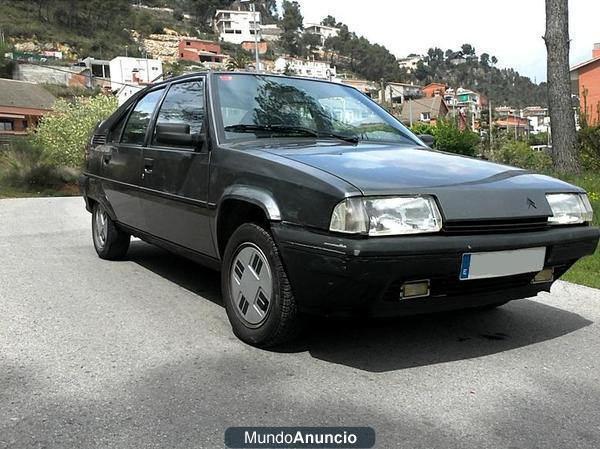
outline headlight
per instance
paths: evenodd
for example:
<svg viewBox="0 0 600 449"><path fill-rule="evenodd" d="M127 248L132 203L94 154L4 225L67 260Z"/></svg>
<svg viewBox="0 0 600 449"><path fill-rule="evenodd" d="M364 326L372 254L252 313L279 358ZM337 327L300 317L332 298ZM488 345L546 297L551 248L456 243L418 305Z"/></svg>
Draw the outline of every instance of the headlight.
<svg viewBox="0 0 600 449"><path fill-rule="evenodd" d="M367 234L373 236L412 234L439 232L442 227L442 220L441 215L434 199L428 196L404 196L400 197L378 197L350 198L343 201L336 206L333 212L330 224L330 231Z"/></svg>
<svg viewBox="0 0 600 449"><path fill-rule="evenodd" d="M591 205L586 194L581 194L571 193L569 194L547 194L546 197L551 207L553 214L548 220L548 224L557 225L580 224L593 221L593 213Z"/></svg>

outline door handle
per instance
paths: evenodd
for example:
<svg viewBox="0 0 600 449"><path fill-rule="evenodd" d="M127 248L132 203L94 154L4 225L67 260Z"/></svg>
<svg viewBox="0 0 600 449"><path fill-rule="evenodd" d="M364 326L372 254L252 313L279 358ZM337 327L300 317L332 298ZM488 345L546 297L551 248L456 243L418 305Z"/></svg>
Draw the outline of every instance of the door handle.
<svg viewBox="0 0 600 449"><path fill-rule="evenodd" d="M152 173L153 169L154 159L149 158L145 158L144 161L144 172L145 174L149 174Z"/></svg>
<svg viewBox="0 0 600 449"><path fill-rule="evenodd" d="M112 155L110 154L104 154L102 159L105 166L109 164L112 157Z"/></svg>

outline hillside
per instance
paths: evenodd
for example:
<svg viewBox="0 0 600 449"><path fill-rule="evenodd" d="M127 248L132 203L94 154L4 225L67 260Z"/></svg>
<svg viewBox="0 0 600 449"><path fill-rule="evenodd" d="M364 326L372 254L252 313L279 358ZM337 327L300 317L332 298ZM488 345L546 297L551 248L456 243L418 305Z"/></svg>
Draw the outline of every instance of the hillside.
<svg viewBox="0 0 600 449"><path fill-rule="evenodd" d="M92 56L107 59L120 55L143 56L145 49L140 46L140 38L169 29L185 35L216 39L209 22L217 9L230 7L234 0L145 0L142 5L168 9L156 10L138 6L139 2L126 2L119 0L32 0L28 2L0 0L0 27L9 45L16 45L16 49L22 51L35 51L59 48L69 58ZM476 90L486 95L497 105L505 104L520 107L533 104L546 106L546 84L538 85L512 69L499 69L495 58L486 53L478 55L469 43L457 50L430 49L415 71L410 72L398 66L396 58L388 49L352 32L346 25L329 16L323 19L324 24L340 28L339 36L327 39L322 52L315 47L314 35L302 32L303 17L298 3L283 1L281 19L277 12L276 0L258 0L258 7L265 22L278 22L283 31L282 40L269 56L285 53L301 57L325 58L335 64L340 72L374 81L384 80L425 85L430 82L444 82L453 87L463 87ZM223 50L230 53L239 51L230 47Z"/></svg>

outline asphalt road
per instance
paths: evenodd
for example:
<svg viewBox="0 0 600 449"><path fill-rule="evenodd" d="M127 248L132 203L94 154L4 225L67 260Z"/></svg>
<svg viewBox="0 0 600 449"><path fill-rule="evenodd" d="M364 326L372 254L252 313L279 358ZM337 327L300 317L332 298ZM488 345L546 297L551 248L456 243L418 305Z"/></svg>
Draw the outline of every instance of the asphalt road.
<svg viewBox="0 0 600 449"><path fill-rule="evenodd" d="M133 448L222 448L224 431L229 426L351 425L373 426L379 448L599 448L600 440L600 291L562 283L555 284L553 293L512 303L495 311L409 318L374 322L312 322L309 337L281 352L258 350L240 343L232 334L221 303L218 274L139 241L134 242L127 261L108 262L97 259L91 243L90 218L80 198L0 200L0 448L84 447Z"/></svg>

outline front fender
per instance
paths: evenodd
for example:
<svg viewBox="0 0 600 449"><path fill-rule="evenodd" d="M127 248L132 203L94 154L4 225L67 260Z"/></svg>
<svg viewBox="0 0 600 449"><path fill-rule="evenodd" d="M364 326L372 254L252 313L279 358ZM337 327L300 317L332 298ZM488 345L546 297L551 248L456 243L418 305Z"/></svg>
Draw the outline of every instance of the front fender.
<svg viewBox="0 0 600 449"><path fill-rule="evenodd" d="M264 211L267 218L271 221L281 221L281 212L279 207L273 196L269 191L256 187L244 185L234 185L225 189L218 203L217 217L219 214L220 208L224 201L228 199L235 199L249 202L259 207Z"/></svg>

